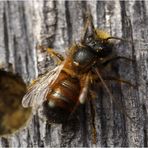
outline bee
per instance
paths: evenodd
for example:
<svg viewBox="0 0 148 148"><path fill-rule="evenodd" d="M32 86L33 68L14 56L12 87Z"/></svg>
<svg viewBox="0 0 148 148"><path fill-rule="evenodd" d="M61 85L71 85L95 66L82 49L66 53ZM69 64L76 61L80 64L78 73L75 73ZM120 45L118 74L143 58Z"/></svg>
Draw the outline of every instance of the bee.
<svg viewBox="0 0 148 148"><path fill-rule="evenodd" d="M25 126L25 123L30 120L29 119L31 116L31 108L23 108L22 105L22 98L25 94L27 89L26 86L21 77L16 74L11 73L13 72L8 72L1 69L0 70L0 137L6 137L18 131Z"/></svg>
<svg viewBox="0 0 148 148"><path fill-rule="evenodd" d="M112 77L107 77L105 78L101 76L105 72L103 72L107 65L113 61L120 59L124 59L129 60L128 58L119 56L111 56L113 51L114 45L113 39L119 39L121 38L111 36L107 33L94 27L93 20L91 15L89 15L84 28L84 32L81 39L78 43L73 45L69 48L69 52L65 58L61 55L50 49L51 48L47 49L51 54L57 56L61 62L53 70L49 70L48 72L37 79L29 88L27 94L23 98L22 105L25 107L32 107L36 109L40 106L43 106L45 114L49 122L56 123L62 123L66 121L69 117L77 108L79 106L87 101L88 96L91 85L95 85L96 82L102 83L105 88L113 100L114 99L107 86L104 80L108 79L117 81L125 83L132 85L128 81Z"/></svg>

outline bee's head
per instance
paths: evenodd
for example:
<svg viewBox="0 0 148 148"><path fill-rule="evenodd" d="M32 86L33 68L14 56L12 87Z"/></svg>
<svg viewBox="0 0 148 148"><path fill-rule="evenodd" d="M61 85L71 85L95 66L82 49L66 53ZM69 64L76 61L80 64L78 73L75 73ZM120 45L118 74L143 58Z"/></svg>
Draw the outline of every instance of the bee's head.
<svg viewBox="0 0 148 148"><path fill-rule="evenodd" d="M84 33L81 40L82 45L89 47L89 48L95 52L96 52L96 53L100 58L105 57L111 54L113 46L113 42L112 42L109 40L111 36L107 33L101 30L99 30L95 29L94 24L93 26L92 16L90 16L87 21L86 24L85 28Z"/></svg>

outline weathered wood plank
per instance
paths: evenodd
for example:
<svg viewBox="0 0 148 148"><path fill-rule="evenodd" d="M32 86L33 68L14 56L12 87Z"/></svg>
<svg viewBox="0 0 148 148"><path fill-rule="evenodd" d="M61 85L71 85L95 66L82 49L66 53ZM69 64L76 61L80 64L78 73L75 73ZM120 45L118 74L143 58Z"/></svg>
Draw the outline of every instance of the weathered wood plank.
<svg viewBox="0 0 148 148"><path fill-rule="evenodd" d="M125 106L129 115L137 122L133 124L129 119L124 117L116 108L116 105L110 100L108 95L104 88L98 90L98 97L93 102L95 114L94 126L95 126L97 134L97 139L96 146L148 146L148 129L147 125L148 105L148 51L148 1L74 1L48 1L32 0L28 1L0 1L0 31L1 35L0 40L0 63L7 69L10 62L12 64L14 72L18 72L22 76L26 83L37 76L39 74L44 72L53 61L46 53L42 53L36 49L36 45L43 44L50 47L54 47L56 50L64 53L71 44L80 39L84 25L85 11L89 5L93 16L95 26L104 29L112 35L125 38L134 41L131 43L122 42L120 46L116 50L117 54L126 56L135 59L136 62L130 63L118 62L120 75L125 78L138 85L138 89L134 89L130 88L126 85L122 85L118 88L115 84L111 84L113 95L121 101ZM11 146L19 147L52 146L58 147L63 146L86 146L90 147L93 146L92 139L92 115L89 101L84 108L80 110L80 120L75 123L70 123L66 125L50 125L38 117L39 112L34 116L26 128L8 138L0 138L0 147Z"/></svg>

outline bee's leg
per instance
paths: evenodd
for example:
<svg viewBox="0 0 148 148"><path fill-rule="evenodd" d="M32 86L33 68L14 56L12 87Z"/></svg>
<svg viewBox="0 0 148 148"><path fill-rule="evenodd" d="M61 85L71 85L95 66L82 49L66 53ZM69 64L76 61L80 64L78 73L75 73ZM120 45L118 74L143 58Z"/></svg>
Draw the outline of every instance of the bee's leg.
<svg viewBox="0 0 148 148"><path fill-rule="evenodd" d="M70 116L71 117L76 110L77 108L80 104L84 104L86 102L88 95L89 86L90 82L90 77L91 79L90 74L86 74L88 75L86 76L85 77L82 81L81 83L81 87L80 94L78 100L71 113Z"/></svg>
<svg viewBox="0 0 148 148"><path fill-rule="evenodd" d="M92 99L88 100L90 101L90 105L91 119L91 124L92 136L92 140L93 144L96 144L96 139L97 135L95 123L95 109L93 104ZM92 98L93 97L89 92L89 96L91 96L88 98Z"/></svg>
<svg viewBox="0 0 148 148"><path fill-rule="evenodd" d="M130 82L126 80L118 78L111 76L106 76L108 77L103 77L103 80L106 81L111 80L112 81L116 81L120 83L124 83L130 85L132 87L136 88L136 86ZM95 81L99 80L97 76L95 75L93 75L92 78L93 81Z"/></svg>
<svg viewBox="0 0 148 148"><path fill-rule="evenodd" d="M110 76L106 77L103 77L104 80L107 80L116 81L120 83L124 83L130 85L132 87L136 88L136 86L130 82L126 80L114 77Z"/></svg>
<svg viewBox="0 0 148 148"><path fill-rule="evenodd" d="M60 61L64 61L64 57L59 53L55 51L51 48L47 48L47 52L50 54L52 55L50 56L56 56Z"/></svg>
<svg viewBox="0 0 148 148"><path fill-rule="evenodd" d="M79 100L80 104L84 104L86 102L89 88L91 77L89 73L85 78L86 79L82 80L81 84L81 88L82 88L80 92L81 92L79 96Z"/></svg>
<svg viewBox="0 0 148 148"><path fill-rule="evenodd" d="M45 46L40 45L36 48L42 49L43 51L47 51L51 56L51 57L55 56L56 57L61 61L64 61L64 57L59 53L55 51L53 50L55 49L45 47Z"/></svg>
<svg viewBox="0 0 148 148"><path fill-rule="evenodd" d="M113 57L109 59L108 59L101 64L104 66L106 66L111 62L115 61L119 59L124 59L130 62L134 62L134 60L123 56L115 56L117 57Z"/></svg>
<svg viewBox="0 0 148 148"><path fill-rule="evenodd" d="M96 99L97 95L97 92L93 89L95 88L90 87L88 95L89 99L88 97L90 105L90 109L91 117L90 115L91 119L91 125L92 139L92 143L95 144L96 144L97 140L97 134L95 122L96 111L95 107L93 103L93 99Z"/></svg>
<svg viewBox="0 0 148 148"><path fill-rule="evenodd" d="M99 77L100 81L108 93L113 102L116 104L117 109L118 109L127 117L134 123L136 122L130 117L126 111L122 106L121 102L113 96L110 90L104 80L100 74L99 69L98 68L94 68L94 69L96 73L97 76L98 74L98 79Z"/></svg>

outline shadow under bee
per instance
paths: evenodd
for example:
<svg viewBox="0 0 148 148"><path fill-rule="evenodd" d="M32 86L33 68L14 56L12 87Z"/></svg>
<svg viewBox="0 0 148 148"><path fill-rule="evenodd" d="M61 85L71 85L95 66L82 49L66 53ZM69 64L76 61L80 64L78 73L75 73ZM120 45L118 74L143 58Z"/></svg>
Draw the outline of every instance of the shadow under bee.
<svg viewBox="0 0 148 148"><path fill-rule="evenodd" d="M27 89L25 84L21 78L20 76L12 74L11 72L7 72L2 70L0 70L0 136L2 137L7 136L13 133L14 133L22 127L23 127L29 118L31 114L31 108L23 108L21 104L22 100L23 97L26 92L26 88Z"/></svg>

